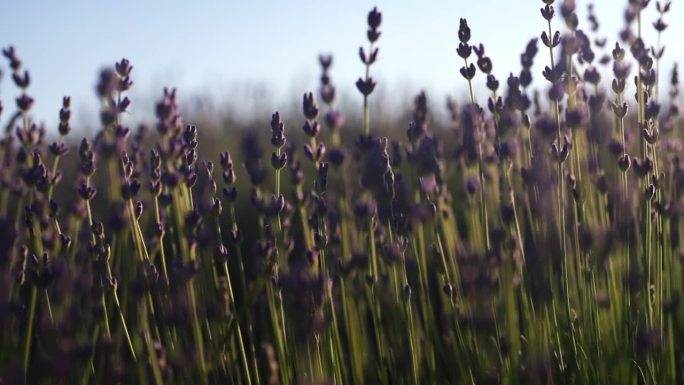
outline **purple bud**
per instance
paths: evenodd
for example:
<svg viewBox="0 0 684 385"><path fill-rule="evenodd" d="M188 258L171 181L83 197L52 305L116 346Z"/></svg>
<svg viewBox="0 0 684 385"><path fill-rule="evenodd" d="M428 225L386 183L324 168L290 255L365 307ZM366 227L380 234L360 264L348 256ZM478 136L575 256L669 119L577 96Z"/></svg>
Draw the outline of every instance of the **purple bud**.
<svg viewBox="0 0 684 385"><path fill-rule="evenodd" d="M128 59L124 58L120 61L116 63L115 64L115 68L117 72L120 77L125 77L129 76L133 68Z"/></svg>
<svg viewBox="0 0 684 385"><path fill-rule="evenodd" d="M26 112L30 110L34 102L33 98L32 98L25 94L22 94L19 98L15 99L18 107L22 112Z"/></svg>
<svg viewBox="0 0 684 385"><path fill-rule="evenodd" d="M271 161L272 167L277 170L281 169L286 165L287 161L287 153L284 152L279 155L274 152L272 154Z"/></svg>
<svg viewBox="0 0 684 385"><path fill-rule="evenodd" d="M320 126L318 122L316 121L310 122L312 121L306 120L302 128L306 135L311 138L315 138L320 132Z"/></svg>
<svg viewBox="0 0 684 385"><path fill-rule="evenodd" d="M364 80L360 78L357 80L356 85L357 88L362 95L366 96L370 95L373 91L376 85L376 84L370 76L367 80Z"/></svg>
<svg viewBox="0 0 684 385"><path fill-rule="evenodd" d="M474 64L470 63L467 67L465 66L460 68L460 72L463 77L467 80L472 80L474 77L476 72L476 68Z"/></svg>
<svg viewBox="0 0 684 385"><path fill-rule="evenodd" d="M333 61L333 56L330 54L320 54L319 57L319 63L324 71L328 70L331 66Z"/></svg>
<svg viewBox="0 0 684 385"><path fill-rule="evenodd" d="M372 29L377 29L380 25L382 21L382 14L377 9L377 7L374 7L369 13L367 19L368 26Z"/></svg>
<svg viewBox="0 0 684 385"><path fill-rule="evenodd" d="M222 209L222 204L220 200L221 199L215 198L213 200L212 206L212 210L214 214L214 215L219 216L221 215Z"/></svg>
<svg viewBox="0 0 684 385"><path fill-rule="evenodd" d="M467 20L463 18L460 19L458 34L459 39L461 43L468 43L471 37L471 31L467 23Z"/></svg>
<svg viewBox="0 0 684 385"><path fill-rule="evenodd" d="M303 113L307 120L315 120L318 116L319 112L318 107L311 92L304 94L303 99Z"/></svg>
<svg viewBox="0 0 684 385"><path fill-rule="evenodd" d="M472 47L466 43L461 42L457 48L457 53L460 57L464 59L468 59L471 55L472 51Z"/></svg>
<svg viewBox="0 0 684 385"><path fill-rule="evenodd" d="M134 212L136 220L140 219L141 214L142 216L143 209L144 207L142 202L141 201L137 201L135 207L135 212Z"/></svg>
<svg viewBox="0 0 684 385"><path fill-rule="evenodd" d="M223 170L234 167L233 166L233 162L229 152L221 152L219 155L221 167L225 169Z"/></svg>
<svg viewBox="0 0 684 385"><path fill-rule="evenodd" d="M12 76L14 82L16 86L24 90L27 89L30 84L30 77L29 72L25 70L22 75L19 72L15 71Z"/></svg>
<svg viewBox="0 0 684 385"><path fill-rule="evenodd" d="M95 195L96 194L96 190L94 187L86 185L85 183L81 183L78 189L79 194L82 199L87 201L92 199Z"/></svg>
<svg viewBox="0 0 684 385"><path fill-rule="evenodd" d="M548 21L551 21L555 14L553 5L548 4L544 7L540 9L543 18Z"/></svg>

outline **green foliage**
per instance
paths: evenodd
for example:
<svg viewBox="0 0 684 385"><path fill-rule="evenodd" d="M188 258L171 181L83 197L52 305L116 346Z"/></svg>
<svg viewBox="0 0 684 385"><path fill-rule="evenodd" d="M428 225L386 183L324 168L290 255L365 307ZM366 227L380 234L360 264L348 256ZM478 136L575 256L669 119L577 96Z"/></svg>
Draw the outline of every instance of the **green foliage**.
<svg viewBox="0 0 684 385"><path fill-rule="evenodd" d="M174 90L166 90L157 105L154 130L129 131L124 122L133 68L126 59L101 72L96 89L101 102L102 129L95 138L69 149L71 99L65 98L60 111L59 138L51 145L31 117L30 77L12 48L4 50L21 95L8 126L19 125L13 138L9 130L0 147L0 383L311 384L684 384L684 310L679 304L683 287L680 212L684 172L679 160L678 77L674 70L668 100L659 101L661 45L649 51L641 39L643 1L628 2L629 51L616 44L611 53L599 37L597 17L590 12L590 33L579 29L573 0L559 5L566 29L555 33L553 0L544 0L541 40L549 52L542 95L533 92L531 68L538 50L535 38L524 49L520 76L510 75L502 91L483 46L470 46L471 31L465 18L460 21L458 51L470 99L461 106L448 101L452 131L432 129L427 95L418 94L405 137L389 129L385 138L371 111L374 83L368 72L376 60L382 15L375 9L368 15L368 50L359 52L367 72L356 84L364 100L358 131L344 127L330 76L332 57L321 56L321 107L312 93L303 94L301 132L290 133L278 112L258 130L250 128L221 135L182 122ZM472 85L483 77L490 92L484 111ZM670 4L657 3L656 31L663 33ZM634 101L628 95L629 62L637 69ZM614 80L601 82L602 67L611 65Z"/></svg>

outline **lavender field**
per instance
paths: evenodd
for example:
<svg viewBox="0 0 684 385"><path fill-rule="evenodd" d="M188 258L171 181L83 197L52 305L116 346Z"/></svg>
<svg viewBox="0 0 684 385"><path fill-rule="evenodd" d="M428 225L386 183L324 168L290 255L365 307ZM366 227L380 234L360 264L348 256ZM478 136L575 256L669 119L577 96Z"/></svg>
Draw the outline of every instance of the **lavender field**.
<svg viewBox="0 0 684 385"><path fill-rule="evenodd" d="M492 26L463 19L452 21L459 40L452 42L462 81L452 86L462 93L447 100L432 99L429 89L413 96L411 110L380 116L378 61L382 60L384 18L379 7L357 16L367 22L366 31L347 31L359 37L360 76L354 86L354 105L341 103L333 55L320 54L317 88L297 90L297 116L276 110L249 123L221 124L210 116L183 117L182 89L159 89L151 121L134 125L129 114L137 66L124 57L96 74L99 125L92 136L74 123L75 110L69 95L53 108L58 125L44 126L35 111L32 93L31 62L21 60L22 46L3 46L0 87L16 96L15 104L0 107L0 384L284 384L684 384L684 248L680 214L684 214L684 149L677 66L664 65L666 44L679 44L667 25L684 22L671 16L671 0L615 2L615 12L597 15L591 5L570 0L542 0L523 22L538 24L538 36L509 36L522 53L500 64L488 55L487 42L479 43L478 31ZM600 18L620 19L624 29L614 35L600 29ZM587 8L587 18L578 18L578 7Z"/></svg>

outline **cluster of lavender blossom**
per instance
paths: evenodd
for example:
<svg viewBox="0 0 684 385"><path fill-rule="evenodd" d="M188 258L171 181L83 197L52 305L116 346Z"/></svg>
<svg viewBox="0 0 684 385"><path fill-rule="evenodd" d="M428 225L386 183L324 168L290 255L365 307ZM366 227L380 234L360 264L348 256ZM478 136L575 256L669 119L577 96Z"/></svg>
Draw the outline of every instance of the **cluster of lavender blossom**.
<svg viewBox="0 0 684 385"><path fill-rule="evenodd" d="M31 79L13 46L3 50L19 93L0 148L0 383L79 383L391 384L448 383L498 384L607 383L684 383L684 307L679 306L684 276L681 220L684 179L677 67L672 70L668 93L659 92L664 47L659 41L672 3L656 1L658 43L650 48L641 36L649 0L629 0L624 12L625 26L614 45L602 36L593 5L588 7L588 30L581 29L574 0L563 0L557 18L553 0L543 0L540 38L529 40L520 56L521 69L501 84L483 44L473 44L469 22L460 19L457 52L469 99L463 102L448 99L449 129L434 128L426 92L418 93L404 136L372 120L371 100L376 84L369 71L379 58L382 15L375 7L368 15L367 46L358 51L366 72L355 84L363 99L359 128L347 127L332 78L333 56L320 55L320 88L302 95L300 130L288 131L279 111L264 121L264 131L229 132L229 148L213 154L217 134L183 122L175 89L165 89L155 108L156 123L131 130L125 123L134 68L126 58L100 73L96 87L102 128L94 138L77 140L71 130L71 98L64 97L59 111L58 136L53 142L32 115ZM538 90L532 87L540 40L549 58L541 75L548 83ZM478 99L474 83L483 79L489 94ZM553 30L556 19L562 20L563 30Z"/></svg>

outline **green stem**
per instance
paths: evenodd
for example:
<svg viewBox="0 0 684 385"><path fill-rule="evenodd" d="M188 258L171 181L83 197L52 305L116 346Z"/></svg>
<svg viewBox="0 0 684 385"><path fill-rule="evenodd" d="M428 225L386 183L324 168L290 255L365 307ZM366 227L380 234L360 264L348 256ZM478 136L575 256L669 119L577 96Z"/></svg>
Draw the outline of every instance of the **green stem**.
<svg viewBox="0 0 684 385"><path fill-rule="evenodd" d="M24 373L24 382L28 384L28 370L30 359L31 346L33 337L34 322L36 310L38 289L34 286L32 286L31 291L31 296L29 308L29 317L27 334L25 338L24 349L24 361L23 365Z"/></svg>

